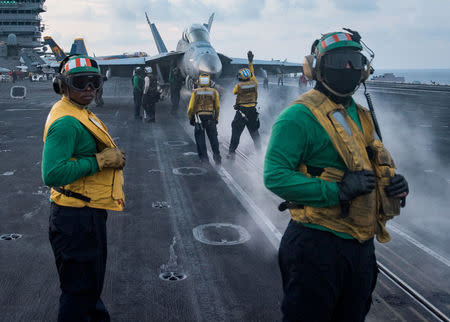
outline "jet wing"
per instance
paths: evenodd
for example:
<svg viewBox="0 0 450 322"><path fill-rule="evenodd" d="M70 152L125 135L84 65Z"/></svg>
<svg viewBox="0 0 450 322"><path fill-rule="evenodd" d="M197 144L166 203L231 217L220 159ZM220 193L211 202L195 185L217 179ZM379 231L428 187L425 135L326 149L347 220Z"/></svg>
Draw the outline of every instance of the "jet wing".
<svg viewBox="0 0 450 322"><path fill-rule="evenodd" d="M170 64L184 55L184 52L168 52L164 53L161 53L157 55L149 57L145 57L145 61L146 65L153 65L157 64L164 65L170 65Z"/></svg>
<svg viewBox="0 0 450 322"><path fill-rule="evenodd" d="M170 69L171 65L176 65L176 61L184 55L184 52L175 52L163 52L154 56L149 57L145 57L145 63L147 66L151 66L155 69L156 67L156 73L158 81L160 85L167 85L169 77Z"/></svg>
<svg viewBox="0 0 450 322"><path fill-rule="evenodd" d="M229 64L230 64L233 59L223 54L219 53L217 53L219 57L219 59L220 59L223 66L225 66Z"/></svg>
<svg viewBox="0 0 450 322"><path fill-rule="evenodd" d="M302 64L298 63L294 63L286 61L274 60L253 60L253 64L255 69L255 73L259 74L258 73L259 68L270 74L289 73L298 73L303 72ZM231 61L226 65L224 64L224 70L226 67L227 74L234 74L239 69L248 66L248 59L244 58L230 58L221 54L219 56L223 63L224 61L221 56L222 56Z"/></svg>
<svg viewBox="0 0 450 322"><path fill-rule="evenodd" d="M145 64L145 57L127 58L107 59L95 58L94 56L94 58L98 64L98 65L103 66L131 66L129 65L138 66L144 66Z"/></svg>

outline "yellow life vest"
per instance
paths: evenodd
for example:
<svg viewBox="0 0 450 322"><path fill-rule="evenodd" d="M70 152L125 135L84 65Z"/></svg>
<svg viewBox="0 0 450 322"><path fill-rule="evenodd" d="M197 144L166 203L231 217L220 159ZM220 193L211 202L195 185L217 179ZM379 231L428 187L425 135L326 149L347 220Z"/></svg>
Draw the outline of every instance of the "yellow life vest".
<svg viewBox="0 0 450 322"><path fill-rule="evenodd" d="M357 104L357 111L361 123L362 131L349 115L344 107L333 102L322 93L316 90L311 90L298 98L294 103L306 106L313 114L329 136L336 150L340 155L349 171L369 170L376 174L376 187L371 193L357 197L350 202L348 217L341 218L341 206L321 207L305 206L301 209L290 209L291 217L296 221L321 225L335 231L346 233L361 241L368 240L376 234L378 242L388 242L391 238L385 227L386 221L392 218L400 213L400 200L395 198L388 198L383 190L390 183L390 179L394 174L395 165L389 153L380 140L374 137L374 127L370 111ZM341 182L344 172L334 168L324 168L322 173L317 177L330 182ZM298 170L308 176L307 165L300 164ZM370 150L371 157L369 157L368 150Z"/></svg>
<svg viewBox="0 0 450 322"><path fill-rule="evenodd" d="M87 206L87 207L119 211L123 211L125 196L124 198L123 186L124 182L122 170L106 168L90 176L83 177L67 185L57 188L58 190L63 189L90 198L90 202L71 197L57 191L52 187L50 197L52 201L59 205L79 208ZM106 127L101 120L97 118L94 114L83 107L76 104L65 96L53 106L47 118L45 126L43 140L45 141L48 130L53 122L65 116L71 116L75 118L88 129L95 139L97 144L97 151L102 151L105 147L115 148L116 146L113 140L107 131Z"/></svg>
<svg viewBox="0 0 450 322"><path fill-rule="evenodd" d="M202 115L213 115L215 112L215 90L211 88L205 87L202 87L195 89L193 94L195 95L194 108L195 113Z"/></svg>
<svg viewBox="0 0 450 322"><path fill-rule="evenodd" d="M248 80L250 81L246 81L238 83L236 102L235 104L237 107L241 106L248 107L252 107L256 106L257 102L257 83L252 80Z"/></svg>

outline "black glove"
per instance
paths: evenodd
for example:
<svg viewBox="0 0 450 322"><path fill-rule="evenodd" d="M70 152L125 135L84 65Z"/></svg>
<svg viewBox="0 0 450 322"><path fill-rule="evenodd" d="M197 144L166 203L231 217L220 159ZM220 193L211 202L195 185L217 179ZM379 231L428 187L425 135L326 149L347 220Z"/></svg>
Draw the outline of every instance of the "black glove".
<svg viewBox="0 0 450 322"><path fill-rule="evenodd" d="M193 118L190 119L190 124L191 126L195 126L195 119Z"/></svg>
<svg viewBox="0 0 450 322"><path fill-rule="evenodd" d="M339 200L342 202L348 202L357 197L361 195L367 194L371 192L375 187L375 176L373 172L366 170L356 171L352 172L350 171L346 172L342 180L338 185L339 189Z"/></svg>
<svg viewBox="0 0 450 322"><path fill-rule="evenodd" d="M253 51L249 51L247 54L249 62L252 62L254 57L253 53L251 52Z"/></svg>
<svg viewBox="0 0 450 322"><path fill-rule="evenodd" d="M218 120L216 118L215 123L216 124L218 124Z"/></svg>
<svg viewBox="0 0 450 322"><path fill-rule="evenodd" d="M389 197L393 197L401 194L405 192L408 194L409 193L409 189L408 184L406 180L403 175L397 174L395 174L391 179L390 184L386 187L385 188L386 195Z"/></svg>

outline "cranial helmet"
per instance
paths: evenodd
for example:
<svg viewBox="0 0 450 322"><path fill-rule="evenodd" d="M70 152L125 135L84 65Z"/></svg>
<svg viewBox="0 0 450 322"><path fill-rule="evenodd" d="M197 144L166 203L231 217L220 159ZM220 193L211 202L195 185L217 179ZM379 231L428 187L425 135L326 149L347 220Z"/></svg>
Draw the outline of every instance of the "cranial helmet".
<svg viewBox="0 0 450 322"><path fill-rule="evenodd" d="M247 68L243 68L239 70L237 74L237 78L241 81L244 81L249 80L252 75L251 71Z"/></svg>
<svg viewBox="0 0 450 322"><path fill-rule="evenodd" d="M148 73L152 73L152 67L148 66L146 67L145 68L145 72Z"/></svg>
<svg viewBox="0 0 450 322"><path fill-rule="evenodd" d="M100 73L99 67L96 61L92 58L88 56L82 55L77 55L73 56L69 56L67 60L63 60L61 64L61 68L60 72L66 75L74 74L79 73Z"/></svg>
<svg viewBox="0 0 450 322"><path fill-rule="evenodd" d="M100 69L96 61L91 57L84 55L69 55L60 64L59 69L59 73L54 77L52 82L54 91L59 94L64 94L64 89L68 86L77 90L83 90L90 86L95 90L99 89L103 84L103 80L100 73Z"/></svg>
<svg viewBox="0 0 450 322"><path fill-rule="evenodd" d="M209 75L207 74L201 74L198 79L198 85L201 87L209 87L211 84L211 80Z"/></svg>
<svg viewBox="0 0 450 322"><path fill-rule="evenodd" d="M311 54L305 57L303 63L303 72L306 77L321 82L329 91L338 96L343 97L352 95L357 89L360 83L365 81L370 75L371 71L370 62L361 52L363 48L361 44L361 38L358 32L346 29L351 33L341 32L337 32L327 33L313 43L311 50Z"/></svg>
<svg viewBox="0 0 450 322"><path fill-rule="evenodd" d="M145 73L144 69L141 67L136 67L134 71L133 75L143 76Z"/></svg>

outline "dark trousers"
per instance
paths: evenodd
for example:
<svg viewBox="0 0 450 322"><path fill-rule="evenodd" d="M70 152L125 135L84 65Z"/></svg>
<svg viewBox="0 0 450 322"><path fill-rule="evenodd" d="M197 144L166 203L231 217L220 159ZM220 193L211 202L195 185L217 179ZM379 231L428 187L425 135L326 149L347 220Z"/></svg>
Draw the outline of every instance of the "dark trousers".
<svg viewBox="0 0 450 322"><path fill-rule="evenodd" d="M216 125L214 117L209 115L200 115L201 125L196 122L194 135L197 146L197 149L200 160L208 160L207 151L205 133L208 137L214 157L215 162L220 162L221 158L219 149L218 134Z"/></svg>
<svg viewBox="0 0 450 322"><path fill-rule="evenodd" d="M149 95L144 95L143 98L143 109L145 110L147 117L147 121L152 122L156 121L155 120L155 110L156 100L152 97Z"/></svg>
<svg viewBox="0 0 450 322"><path fill-rule="evenodd" d="M246 126L253 141L256 149L258 152L260 149L260 136L258 130L260 126L259 118L258 117L259 113L257 112L255 107L246 108L242 107L237 110L231 125L232 129L231 142L230 140L229 152L233 154L239 145L240 137Z"/></svg>
<svg viewBox="0 0 450 322"><path fill-rule="evenodd" d="M180 91L179 89L175 89L170 91L171 97L172 108L171 112L174 114L178 110L179 106L180 96Z"/></svg>
<svg viewBox="0 0 450 322"><path fill-rule="evenodd" d="M138 91L139 90L135 90L133 91L134 103L134 115L135 119L139 118L140 116L140 112L142 101L142 92Z"/></svg>
<svg viewBox="0 0 450 322"><path fill-rule="evenodd" d="M54 254L60 281L61 294L59 304L58 322L68 321L73 322L95 321L110 322L110 316L100 297L102 291L105 273L107 254L106 226L107 214L106 210L85 207L81 208L65 207L51 203L51 211L49 221L49 238Z"/></svg>
<svg viewBox="0 0 450 322"><path fill-rule="evenodd" d="M361 243L353 239L343 239L329 232L308 228L299 223L291 220L282 238L279 251L279 264L282 276L284 295L282 303L283 321L310 321L363 322L370 308L372 300L371 295L375 287L378 271L374 250L373 239Z"/></svg>

